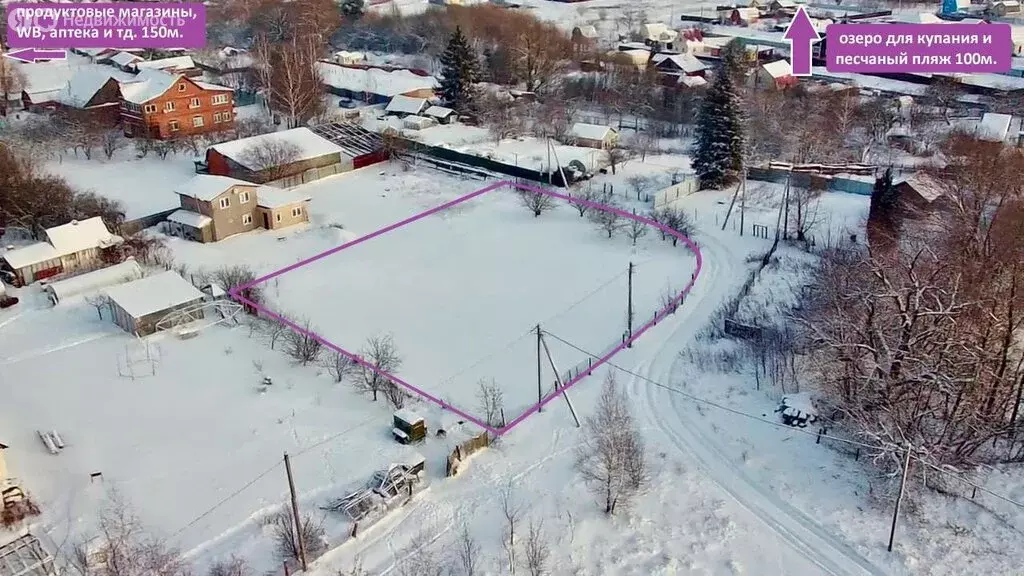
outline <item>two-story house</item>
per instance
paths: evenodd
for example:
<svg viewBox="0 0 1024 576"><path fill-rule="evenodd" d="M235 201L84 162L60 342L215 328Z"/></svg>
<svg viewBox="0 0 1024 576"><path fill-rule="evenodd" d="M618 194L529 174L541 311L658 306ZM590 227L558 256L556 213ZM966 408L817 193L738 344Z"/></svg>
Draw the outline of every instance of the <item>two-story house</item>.
<svg viewBox="0 0 1024 576"><path fill-rule="evenodd" d="M121 117L126 136L159 139L170 139L182 136L214 132L231 129L235 119L233 95L233 89L192 79L180 74L173 74L157 70L142 70L133 82L121 83L122 96Z"/></svg>
<svg viewBox="0 0 1024 576"><path fill-rule="evenodd" d="M175 191L179 195L181 208L168 217L169 232L173 235L199 242L215 242L237 234L260 228L274 230L309 221L307 205L310 197L295 192L216 175L196 175Z"/></svg>

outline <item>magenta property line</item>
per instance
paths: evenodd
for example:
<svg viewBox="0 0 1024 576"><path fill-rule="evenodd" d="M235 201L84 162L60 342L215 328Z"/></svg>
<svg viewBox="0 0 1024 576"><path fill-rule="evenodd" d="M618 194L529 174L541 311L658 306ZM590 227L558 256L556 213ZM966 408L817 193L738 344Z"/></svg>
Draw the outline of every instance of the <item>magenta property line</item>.
<svg viewBox="0 0 1024 576"><path fill-rule="evenodd" d="M286 325L297 333L313 338L328 348L350 359L358 365L364 367L401 386L424 399L456 414L498 436L506 433L583 379L631 344L670 313L683 301L694 285L702 270L703 262L702 254L697 245L685 235L651 219L628 212L618 208L529 185L506 181L500 181L351 241L231 289L229 293L231 297ZM261 283L386 233L505 186L547 195L574 204L579 204L593 209L611 212L628 219L639 221L679 240L695 255L696 267L690 282L661 310L649 321L638 329L627 339L599 359L585 371L572 378L501 428L497 428L384 370L357 355L338 346L316 333L301 326L260 304L240 295L246 290Z"/></svg>

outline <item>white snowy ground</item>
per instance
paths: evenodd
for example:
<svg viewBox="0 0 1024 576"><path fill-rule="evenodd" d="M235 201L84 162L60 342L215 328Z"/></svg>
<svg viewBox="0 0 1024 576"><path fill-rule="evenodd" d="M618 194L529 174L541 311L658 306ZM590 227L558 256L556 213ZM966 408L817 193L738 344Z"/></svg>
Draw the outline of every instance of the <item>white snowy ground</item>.
<svg viewBox="0 0 1024 576"><path fill-rule="evenodd" d="M561 399L504 437L498 446L475 456L457 479L438 478L447 443L433 439L420 449L427 458L430 488L401 509L320 559L311 570L326 576L360 558L371 574L397 573L392 566L423 531L434 541L418 555L447 551L463 525L475 533L488 574L502 574L498 494L510 479L530 518L543 519L557 574L1017 574L1024 558L1018 545L1022 514L981 495L978 505L931 496L901 522L894 554L884 552L890 508L873 504L864 492L866 482L860 465L801 434L694 404L650 380L771 419L778 391L755 391L750 374L720 374L677 354L691 348L710 314L745 280L748 256L763 253L769 241L720 230L730 191L695 194L683 207L697 221L706 270L685 305L613 362L645 378L619 372L648 442L654 482L631 510L612 520L603 517L571 467L578 433ZM10 469L40 501L45 511L41 524L59 545L68 531L85 528L107 488L116 487L134 503L147 524L187 550L199 574L213 559L240 554L259 572L278 569L263 516L286 500L280 453L292 452L303 510L314 513L331 496L339 496L379 468L408 455L388 438L390 411L331 382L317 367L299 368L245 328L211 328L192 341L159 336L156 374L144 378L143 349L78 300L48 310L31 288L18 291L23 303L0 313L0 432ZM266 271L322 250L480 186L479 182L390 167L364 170L309 185L314 221L307 228L241 236L209 246L172 240L174 254L195 269L242 261ZM521 208L482 201L478 207L424 224L452 237L476 217L501 216L494 227L514 229L535 224ZM822 219L816 238L841 237L860 226L867 198L829 193L821 203L833 217ZM542 215L535 225L553 224L559 232L535 228L537 235L562 234L608 247L606 240L567 211ZM746 223L774 224L773 185L751 184ZM786 291L802 269L781 263L752 290L754 303ZM579 414L591 413L602 372L570 391ZM989 477L990 489L1023 500L1019 469ZM56 427L69 445L58 457L45 452L34 431ZM334 516L328 519L330 544L342 543L349 525ZM135 357L136 381L117 374L124 355ZM259 364L275 382L265 395L258 394ZM409 266L429 266L412 258L425 247L407 245ZM696 352L711 359L720 344L701 345ZM408 325L425 318L410 305ZM89 483L88 473L103 472L103 483ZM552 350L558 362L569 360L564 348ZM437 411L425 410L429 421L438 421ZM285 294L283 279L271 295ZM607 305L618 312L620 297Z"/></svg>

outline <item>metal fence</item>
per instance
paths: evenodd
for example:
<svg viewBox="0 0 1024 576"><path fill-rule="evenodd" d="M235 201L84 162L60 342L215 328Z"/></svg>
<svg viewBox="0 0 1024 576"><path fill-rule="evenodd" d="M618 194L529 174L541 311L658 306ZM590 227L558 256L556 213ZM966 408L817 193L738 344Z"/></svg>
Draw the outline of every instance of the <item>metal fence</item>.
<svg viewBox="0 0 1024 576"><path fill-rule="evenodd" d="M122 236L129 236L139 232L144 229L154 226L161 222L165 221L167 217L178 210L180 208L175 208L152 214L135 219L125 221L118 226L117 233Z"/></svg>

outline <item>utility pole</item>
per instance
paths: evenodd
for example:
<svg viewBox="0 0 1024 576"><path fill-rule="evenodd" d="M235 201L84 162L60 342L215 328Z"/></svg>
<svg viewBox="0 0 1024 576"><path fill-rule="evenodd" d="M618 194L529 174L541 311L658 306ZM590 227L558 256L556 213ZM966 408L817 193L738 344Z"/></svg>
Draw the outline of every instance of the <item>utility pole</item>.
<svg viewBox="0 0 1024 576"><path fill-rule="evenodd" d="M783 239L788 241L788 228L789 208L792 174L791 170L787 178L787 183L784 195L784 205L783 228Z"/></svg>
<svg viewBox="0 0 1024 576"><path fill-rule="evenodd" d="M542 337L541 341L555 377L557 389L561 389L563 397L568 405L571 414L578 429L581 425L571 401L568 396L567 392L559 375L559 371L553 360L552 356L545 340Z"/></svg>
<svg viewBox="0 0 1024 576"><path fill-rule="evenodd" d="M745 167L744 168L741 185L742 189L740 212L740 236L744 236L745 218L745 203L746 189L747 171Z"/></svg>
<svg viewBox="0 0 1024 576"><path fill-rule="evenodd" d="M894 538L899 514L909 472L912 447L909 443L906 448L906 453L899 490L896 501L893 515L888 547L888 552L892 552L894 542Z"/></svg>
<svg viewBox="0 0 1024 576"><path fill-rule="evenodd" d="M628 292L627 315L627 328L628 334L627 347L632 348L632 343L631 341L633 332L632 328L634 316L632 293L634 266L633 262L629 262L628 269Z"/></svg>
<svg viewBox="0 0 1024 576"><path fill-rule="evenodd" d="M541 404L543 395L542 388L542 334L540 324L537 324L535 329L537 340L537 382L538 404L538 412L542 412L542 408Z"/></svg>
<svg viewBox="0 0 1024 576"><path fill-rule="evenodd" d="M302 525L299 513L297 498L289 455L286 451L284 454L284 462L286 470L290 493L293 516L293 523L295 527L295 534L298 547L299 557L303 572L308 569L305 546L302 535Z"/></svg>

